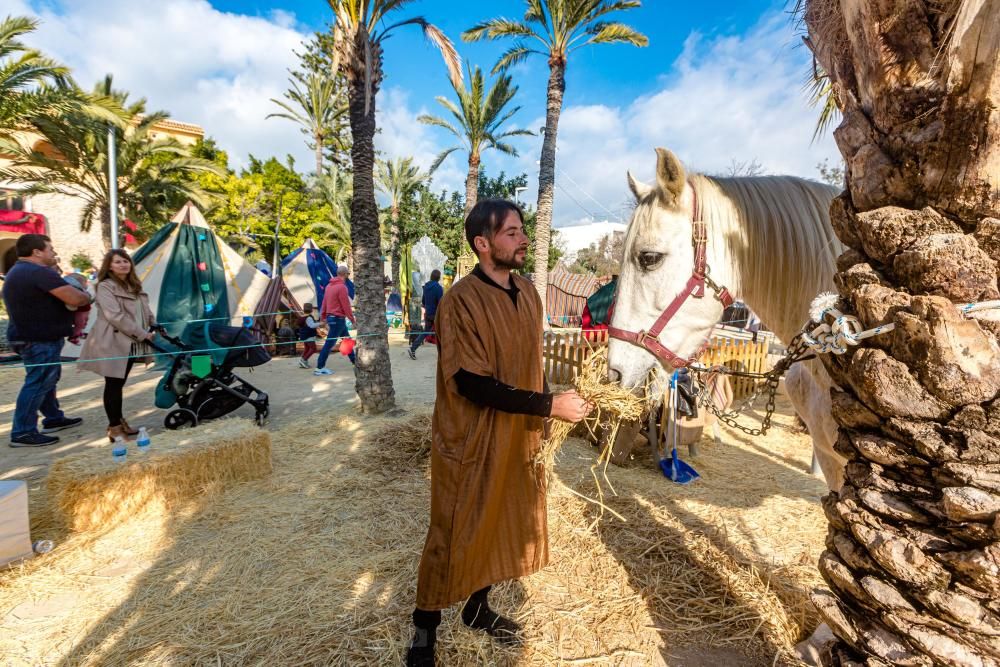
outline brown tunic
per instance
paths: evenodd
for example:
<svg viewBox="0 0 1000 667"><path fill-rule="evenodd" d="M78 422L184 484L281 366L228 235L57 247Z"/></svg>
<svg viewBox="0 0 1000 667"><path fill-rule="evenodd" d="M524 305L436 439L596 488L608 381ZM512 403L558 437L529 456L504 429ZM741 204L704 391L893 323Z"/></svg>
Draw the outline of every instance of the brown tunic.
<svg viewBox="0 0 1000 667"><path fill-rule="evenodd" d="M493 378L520 389L543 391L542 306L536 291L528 280L512 274L511 279L519 290L516 310L509 295L471 275L457 282L439 303L434 326L440 345L433 424L431 521L418 573L417 607L426 610L442 609L489 585L532 574L548 563L548 548L545 491L533 471L533 459L539 448L543 419L533 416L507 413L477 405L459 395L454 378L459 369Z"/></svg>

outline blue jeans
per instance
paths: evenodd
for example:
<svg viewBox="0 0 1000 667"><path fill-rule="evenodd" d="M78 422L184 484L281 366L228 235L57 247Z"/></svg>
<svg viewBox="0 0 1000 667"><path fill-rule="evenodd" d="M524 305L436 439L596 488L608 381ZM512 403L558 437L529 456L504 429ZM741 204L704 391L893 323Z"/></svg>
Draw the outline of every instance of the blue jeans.
<svg viewBox="0 0 1000 667"><path fill-rule="evenodd" d="M434 316L432 315L425 318L423 330L426 333L421 333L414 336L411 342L410 347L411 350L416 351L423 343L429 334L433 327L434 320Z"/></svg>
<svg viewBox="0 0 1000 667"><path fill-rule="evenodd" d="M56 397L56 387L61 375L60 355L63 345L63 340L48 342L12 343L12 349L21 355L26 371L26 378L17 398L11 435L12 439L37 432L38 411L44 415L43 425L62 419L64 415Z"/></svg>
<svg viewBox="0 0 1000 667"><path fill-rule="evenodd" d="M338 316L327 316L326 320L328 327L328 334L325 342L319 354L317 361L317 369L321 369L325 368L326 362L332 348L338 339L350 337L346 324L346 318ZM352 364L355 362L356 356L353 350L348 356Z"/></svg>

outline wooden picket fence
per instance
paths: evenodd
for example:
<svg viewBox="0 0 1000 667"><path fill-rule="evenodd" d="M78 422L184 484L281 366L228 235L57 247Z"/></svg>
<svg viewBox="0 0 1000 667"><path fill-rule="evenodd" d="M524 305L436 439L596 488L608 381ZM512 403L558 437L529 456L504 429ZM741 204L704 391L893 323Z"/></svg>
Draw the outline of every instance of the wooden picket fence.
<svg viewBox="0 0 1000 667"><path fill-rule="evenodd" d="M543 350L546 375L550 384L571 384L582 368L585 361L593 352L607 345L608 335L607 331L599 331L587 332L590 340L586 339L580 330L569 330L553 329L545 332Z"/></svg>
<svg viewBox="0 0 1000 667"><path fill-rule="evenodd" d="M546 375L550 384L570 384L582 368L585 360L595 351L606 345L608 338L607 331L590 332L588 341L580 330L563 330L555 329L545 332L543 348ZM769 369L768 352L769 340L755 342L750 339L728 337L724 335L714 335L700 361L707 366L723 365L738 371L763 372ZM756 385L753 379L732 377L733 397L738 399L749 395Z"/></svg>

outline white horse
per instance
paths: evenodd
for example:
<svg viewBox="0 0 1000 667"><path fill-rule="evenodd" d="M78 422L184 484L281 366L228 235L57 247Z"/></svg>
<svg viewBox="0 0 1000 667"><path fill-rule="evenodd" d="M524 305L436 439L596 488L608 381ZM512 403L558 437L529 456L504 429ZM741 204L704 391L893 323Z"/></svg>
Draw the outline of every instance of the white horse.
<svg viewBox="0 0 1000 667"><path fill-rule="evenodd" d="M832 290L836 258L843 249L829 222L829 206L838 189L820 183L789 176L718 178L687 174L678 159L668 150L657 148L656 184L647 186L628 175L629 184L637 202L627 234L609 347L609 374L627 387L639 386L653 366L665 377L670 365L679 366L697 357L732 295L738 295L782 341L789 342L807 321L810 303L818 293ZM793 365L786 377L786 389L798 414L803 418L812 437L816 456L831 491L842 487L845 460L833 451L837 427L831 416L830 377L816 360ZM702 237L703 260L699 261L695 239ZM707 279L698 280L699 266L706 266Z"/></svg>

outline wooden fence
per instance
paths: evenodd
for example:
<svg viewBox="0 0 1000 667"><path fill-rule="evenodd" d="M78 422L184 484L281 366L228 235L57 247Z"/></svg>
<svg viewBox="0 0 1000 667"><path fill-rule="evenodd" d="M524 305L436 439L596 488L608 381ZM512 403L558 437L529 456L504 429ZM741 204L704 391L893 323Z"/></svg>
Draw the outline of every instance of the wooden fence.
<svg viewBox="0 0 1000 667"><path fill-rule="evenodd" d="M607 331L590 332L588 341L580 330L561 330L555 329L545 332L543 349L546 375L550 384L570 384L582 368L584 361L595 351L606 345L608 338ZM727 337L722 331L721 335L714 336L700 361L707 366L723 365L736 370L752 372L763 372L769 369L768 355L769 341L761 339L758 343L748 339ZM733 377L731 382L735 398L743 398L753 391L756 382L750 379Z"/></svg>

